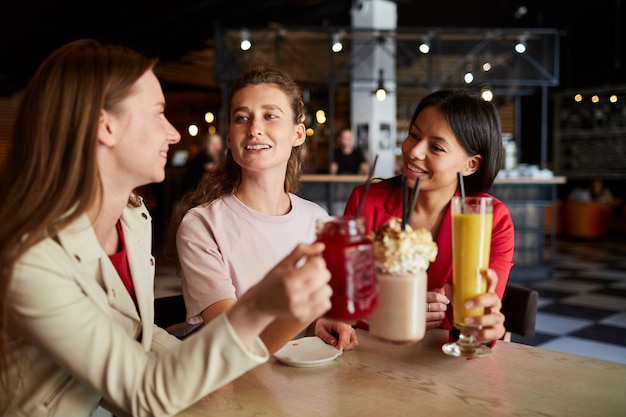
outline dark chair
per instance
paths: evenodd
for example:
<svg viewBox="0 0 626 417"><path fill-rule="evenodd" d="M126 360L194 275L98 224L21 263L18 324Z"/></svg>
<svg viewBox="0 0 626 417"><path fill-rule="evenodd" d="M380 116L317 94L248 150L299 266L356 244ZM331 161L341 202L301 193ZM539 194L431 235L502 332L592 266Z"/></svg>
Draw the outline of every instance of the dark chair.
<svg viewBox="0 0 626 417"><path fill-rule="evenodd" d="M202 323L193 325L186 323L186 309L182 294L158 298L154 299L154 305L155 317L154 321L156 325L164 329L180 339L183 339L202 326Z"/></svg>
<svg viewBox="0 0 626 417"><path fill-rule="evenodd" d="M504 341L510 341L511 333L514 333L524 337L533 337L535 334L535 329L538 298L538 292L515 284L507 283L502 300L502 312L505 316L505 323L506 333L504 337Z"/></svg>

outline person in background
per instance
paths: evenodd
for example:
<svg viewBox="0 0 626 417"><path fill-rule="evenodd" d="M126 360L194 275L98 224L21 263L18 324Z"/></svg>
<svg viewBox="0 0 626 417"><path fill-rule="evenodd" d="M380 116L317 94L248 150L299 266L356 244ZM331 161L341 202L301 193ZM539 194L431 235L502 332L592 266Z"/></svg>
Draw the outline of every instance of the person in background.
<svg viewBox="0 0 626 417"><path fill-rule="evenodd" d="M367 175L369 170L369 166L362 151L359 147L355 147L354 135L349 128L345 128L340 130L337 136L337 147L334 149L333 160L330 167L330 174L335 175L340 174L358 174Z"/></svg>
<svg viewBox="0 0 626 417"><path fill-rule="evenodd" d="M606 204L613 204L615 199L609 188L605 185L602 179L598 178L594 178L591 184L590 191L591 199L595 202Z"/></svg>
<svg viewBox="0 0 626 417"><path fill-rule="evenodd" d="M491 196L487 194L501 166L501 128L498 113L494 105L462 91L440 90L425 96L418 105L411 119L409 134L402 144L403 170L401 175L379 182L372 183L366 196L363 196L364 185L354 187L346 206L344 216L355 216L361 198L366 198L362 214L366 220L368 233L388 222L391 217L402 218L402 179L406 178L410 189L414 190L419 178L420 184L417 202L409 223L412 228L425 228L431 232L438 248L438 255L428 270L427 311L427 329L440 328L452 330L451 338L455 337L452 322L451 301L452 267L452 245L450 201L452 197L459 194L458 173L463 173L466 196ZM514 242L514 228L508 209L502 202L494 198L492 242L489 268L487 272L488 292L471 301L475 307L485 307L485 314L468 324L481 327L476 336L480 342L490 342L501 338L505 332L501 301L513 262Z"/></svg>
<svg viewBox="0 0 626 417"><path fill-rule="evenodd" d="M306 137L304 124L305 112L301 90L288 74L271 67L255 66L242 73L233 84L228 102L228 125L226 137L227 152L223 163L204 177L195 191L184 197L171 222L166 252L179 268L189 324L209 323L237 304L252 286L299 242L311 242L315 240L315 221L329 216L319 205L294 195L298 187L300 172L300 152ZM350 325L321 318L315 322L314 333L327 343L342 349L349 349L357 345L356 333ZM271 353L275 351L305 329L299 321L278 319L265 329L261 337Z"/></svg>
<svg viewBox="0 0 626 417"><path fill-rule="evenodd" d="M587 182L587 187L581 186L575 187L568 195L568 201L594 202L604 204L611 204L615 201L613 195L608 187L604 183L602 179L598 178L594 178L591 182Z"/></svg>
<svg viewBox="0 0 626 417"><path fill-rule="evenodd" d="M239 299L237 304L183 342L154 325L153 297L155 261L151 253L151 217L135 189L145 184L164 180L168 150L182 138L165 116L165 101L161 86L152 69L157 62L127 48L80 39L57 49L41 64L23 94L13 130L12 145L0 176L0 393L0 416L89 416L101 404L116 415L151 416L174 415L245 372L269 359L269 354L258 335L277 318L308 323L330 309L330 275L320 255L324 244L300 245Z"/></svg>
<svg viewBox="0 0 626 417"><path fill-rule="evenodd" d="M185 171L183 179L183 188L185 193L195 189L205 173L215 168L222 158L223 152L223 144L222 137L216 133L208 133L202 138L200 151L195 156L188 164Z"/></svg>

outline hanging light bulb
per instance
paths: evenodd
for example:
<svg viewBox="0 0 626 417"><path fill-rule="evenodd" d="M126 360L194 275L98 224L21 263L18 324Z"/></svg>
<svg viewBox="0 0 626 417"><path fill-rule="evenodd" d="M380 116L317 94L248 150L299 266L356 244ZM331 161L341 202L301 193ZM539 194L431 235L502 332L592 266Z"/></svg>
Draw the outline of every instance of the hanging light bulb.
<svg viewBox="0 0 626 417"><path fill-rule="evenodd" d="M336 53L340 52L343 48L343 45L341 41L341 37L340 33L334 33L332 36L332 41L331 50Z"/></svg>
<svg viewBox="0 0 626 417"><path fill-rule="evenodd" d="M379 69L379 75L378 86L376 90L375 91L375 95L377 100L383 102L386 98L387 92L384 86L383 69Z"/></svg>
<svg viewBox="0 0 626 417"><path fill-rule="evenodd" d="M431 46L429 37L428 36L424 36L426 37L423 37L422 41L418 48L420 52L424 54L428 54L430 51Z"/></svg>
<svg viewBox="0 0 626 417"><path fill-rule="evenodd" d="M240 33L240 46L241 50L246 51L250 49L252 45L250 40L249 37L249 33L247 29L242 29Z"/></svg>
<svg viewBox="0 0 626 417"><path fill-rule="evenodd" d="M483 100L489 102L493 100L493 93L489 88L485 88L481 93L481 96Z"/></svg>
<svg viewBox="0 0 626 417"><path fill-rule="evenodd" d="M526 52L527 48L526 43L526 41L524 37L520 37L519 41L518 42L515 46L515 50L518 54L522 54Z"/></svg>

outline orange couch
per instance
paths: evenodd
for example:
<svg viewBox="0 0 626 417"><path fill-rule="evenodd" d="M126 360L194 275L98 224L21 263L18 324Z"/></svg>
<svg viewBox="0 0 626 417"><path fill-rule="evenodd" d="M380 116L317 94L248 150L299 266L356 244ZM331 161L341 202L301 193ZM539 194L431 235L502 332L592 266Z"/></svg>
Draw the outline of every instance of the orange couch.
<svg viewBox="0 0 626 417"><path fill-rule="evenodd" d="M611 205L593 202L579 201L566 201L565 204L564 218L565 234L572 237L589 238L595 238L605 236L607 231L611 209Z"/></svg>

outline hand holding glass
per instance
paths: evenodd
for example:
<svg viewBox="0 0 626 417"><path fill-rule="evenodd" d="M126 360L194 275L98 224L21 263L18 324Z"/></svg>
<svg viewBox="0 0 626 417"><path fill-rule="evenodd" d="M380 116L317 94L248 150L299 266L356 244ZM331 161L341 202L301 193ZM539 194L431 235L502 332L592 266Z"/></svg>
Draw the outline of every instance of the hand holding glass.
<svg viewBox="0 0 626 417"><path fill-rule="evenodd" d="M467 301L476 297L486 292L486 278L484 274L489 265L493 216L493 199L488 197L453 197L451 203L452 225L453 261L453 309L454 325L461 333L457 342L445 344L441 349L448 355L460 357L484 357L491 354L491 349L477 341L471 333L478 329L465 325L465 318L484 315L484 308L466 309L464 305Z"/></svg>

